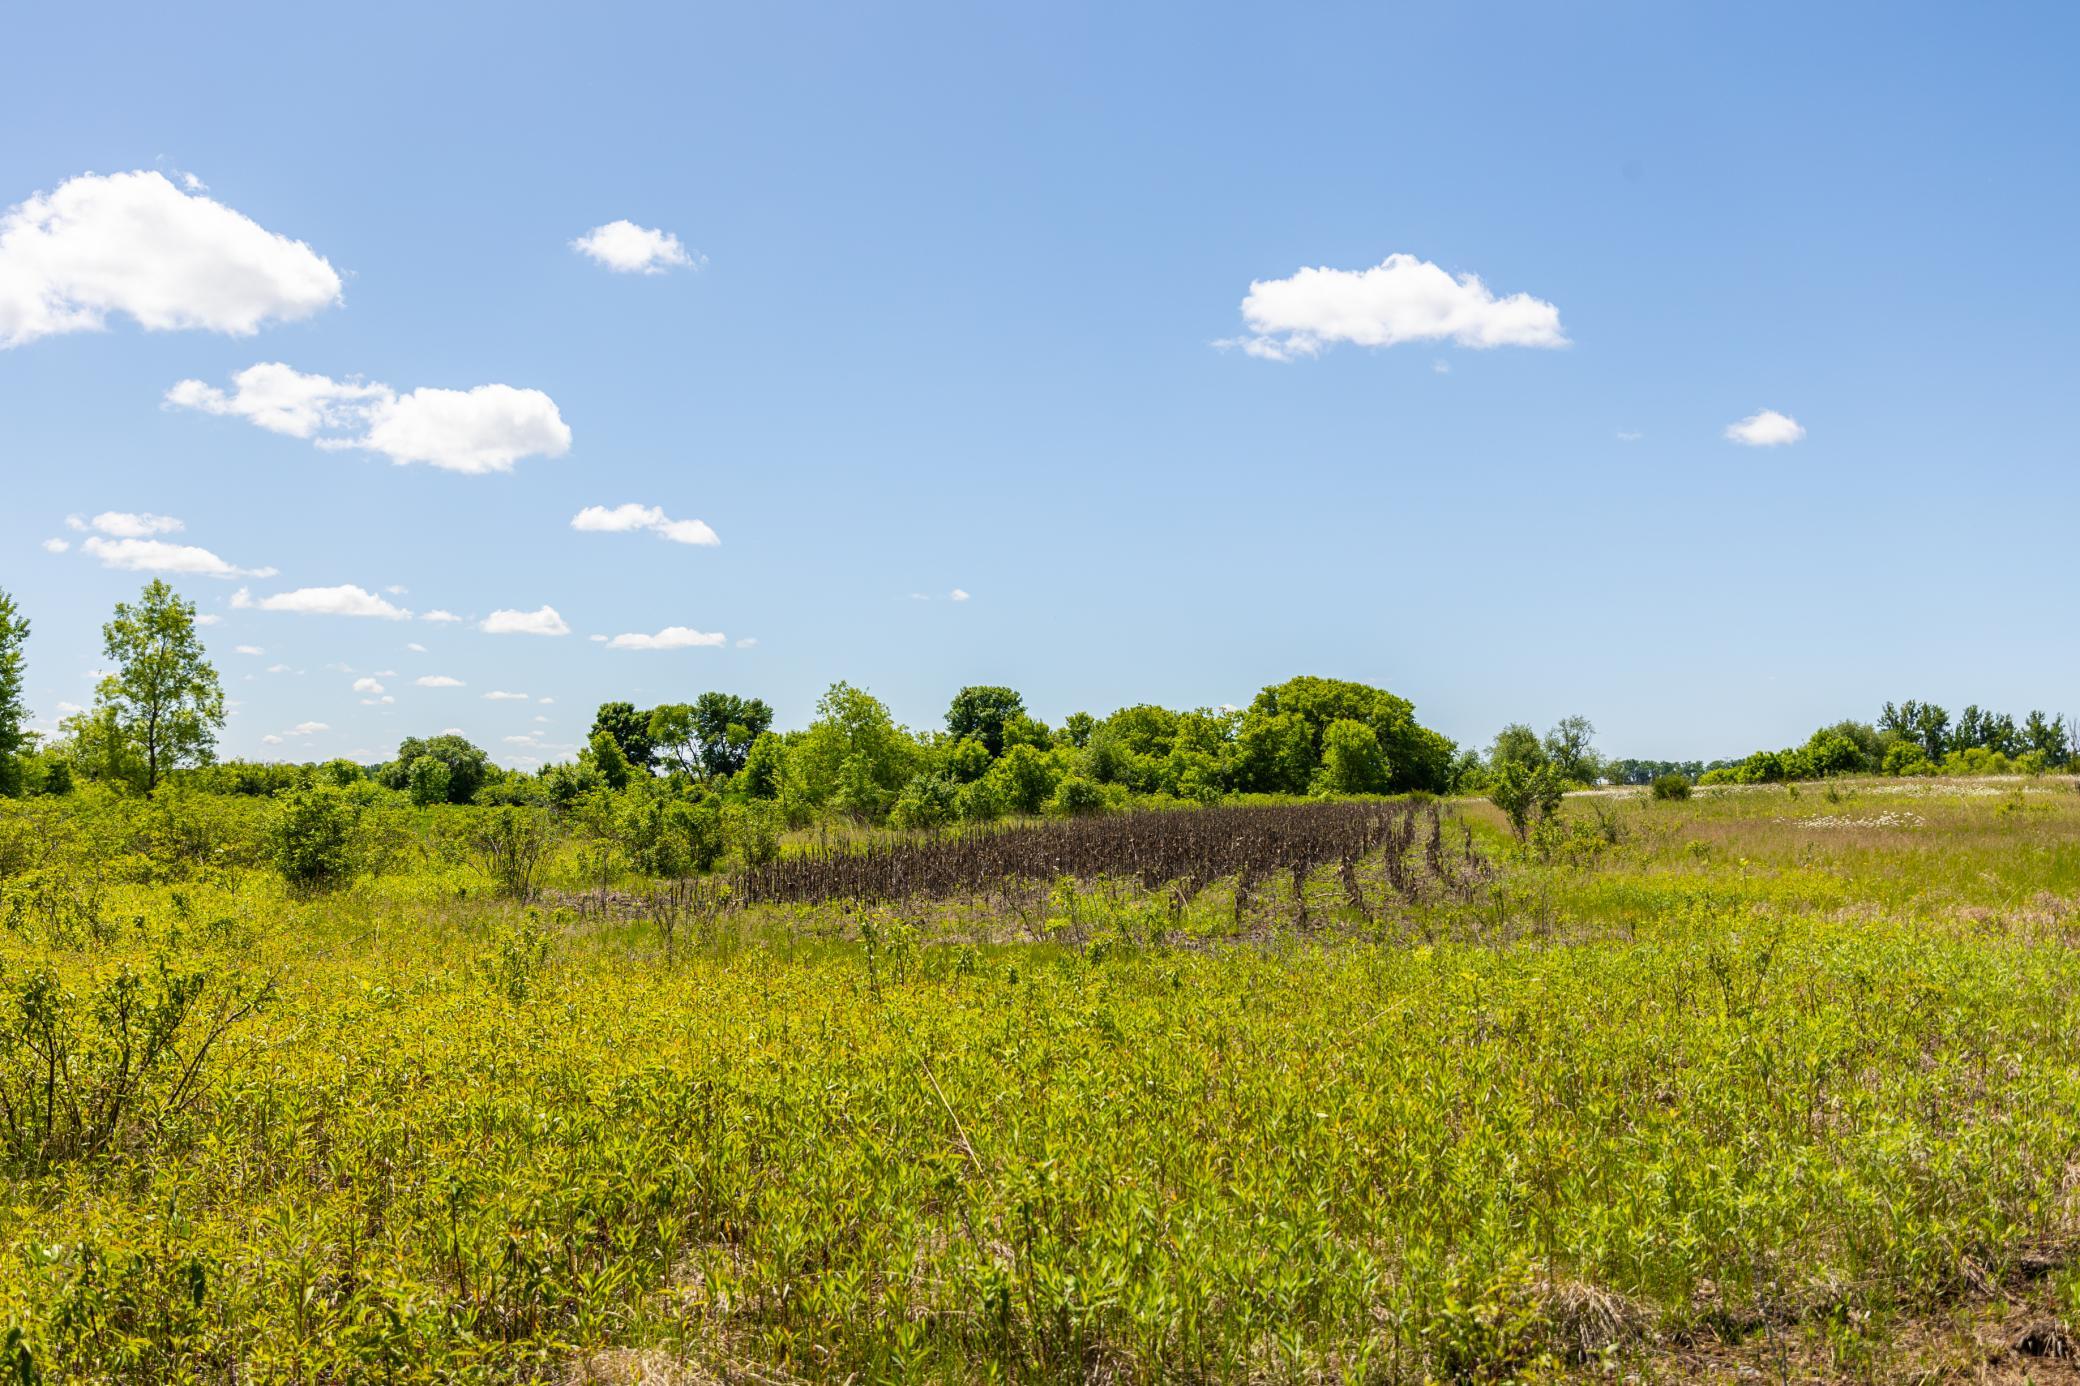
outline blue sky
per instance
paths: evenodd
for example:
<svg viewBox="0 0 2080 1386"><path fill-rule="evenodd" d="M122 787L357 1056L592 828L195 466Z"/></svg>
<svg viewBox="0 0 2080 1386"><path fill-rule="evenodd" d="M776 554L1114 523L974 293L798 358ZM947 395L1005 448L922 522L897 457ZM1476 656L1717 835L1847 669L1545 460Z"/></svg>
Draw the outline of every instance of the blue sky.
<svg viewBox="0 0 2080 1386"><path fill-rule="evenodd" d="M33 618L29 694L43 722L89 699L100 624L163 544L193 546L247 575L168 574L202 609L234 709L225 754L383 757L402 736L459 727L510 764L565 755L602 699L679 700L711 687L764 696L795 726L834 679L867 686L915 726L934 724L961 683L1012 683L1044 718L1132 703L1243 704L1260 685L1305 671L1383 682L1461 741L1582 711L1613 755L1713 757L1801 739L1815 724L1906 696L2076 712L2067 545L2075 447L2076 21L2066 7L1518 5L1404 8L1131 6L219 8L212 16L42 8L13 22L20 63L0 90L0 198L17 240L0 225L0 335L15 294L15 344L0 350L0 580ZM77 309L80 288L32 199L131 170L158 173L208 239L201 198L253 223L274 303L250 334L218 278L97 203L93 268L143 237L98 330L24 329L25 298ZM1438 269L1471 315L1444 335L1365 346L1407 285L1360 278L1397 254ZM234 376L268 362L333 383L328 424L297 437L240 418ZM617 220L675 236L690 264L616 273L571 243ZM630 505L711 526L719 545L572 528L584 508ZM268 611L267 598L349 584L412 619ZM1253 283L1263 312L1316 331L1283 361L1242 349ZM1747 447L1725 430L1768 409L1798 422L1797 442ZM384 419L449 465L346 445ZM723 639L682 649L618 649L591 639L679 628ZM548 606L568 635L487 634L486 617ZM179 532L95 533L100 514L178 517ZM1567 345L1527 344L1519 294ZM137 303L197 325L148 331Z"/></svg>

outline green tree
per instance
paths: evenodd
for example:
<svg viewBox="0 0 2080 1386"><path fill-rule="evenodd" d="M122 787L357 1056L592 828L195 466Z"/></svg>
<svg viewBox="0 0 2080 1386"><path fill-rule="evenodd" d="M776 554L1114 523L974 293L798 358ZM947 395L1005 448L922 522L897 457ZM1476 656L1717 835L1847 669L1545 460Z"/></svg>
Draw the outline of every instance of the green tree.
<svg viewBox="0 0 2080 1386"><path fill-rule="evenodd" d="M626 788L630 783L632 768L618 741L609 731L602 729L594 732L586 749L593 769L597 772L608 789L618 791Z"/></svg>
<svg viewBox="0 0 2080 1386"><path fill-rule="evenodd" d="M1005 725L1009 720L1026 715L1021 695L1011 688L1000 686L969 686L961 689L954 697L946 717L947 731L956 739L973 737L982 742L994 759L1005 750Z"/></svg>
<svg viewBox="0 0 2080 1386"><path fill-rule="evenodd" d="M28 740L22 726L26 713L23 695L25 665L24 646L31 627L8 593L0 590L0 796L14 797L21 793L23 783L20 760Z"/></svg>
<svg viewBox="0 0 2080 1386"><path fill-rule="evenodd" d="M119 603L103 631L103 652L117 667L98 684L92 717L99 722L98 735L115 739L113 763L128 767L128 776L149 796L168 772L184 766L209 763L224 719L224 698L218 674L207 658L196 628L194 604L183 601L162 579L148 582L137 604Z"/></svg>
<svg viewBox="0 0 2080 1386"><path fill-rule="evenodd" d="M438 757L430 754L422 754L409 761L407 768L407 788L414 804L423 807L449 802L452 776L448 764Z"/></svg>
<svg viewBox="0 0 2080 1386"><path fill-rule="evenodd" d="M1594 784L1601 775L1601 761L1593 748L1594 727L1587 717L1576 714L1562 718L1546 735L1543 744L1547 759L1559 775L1568 782L1580 785Z"/></svg>
<svg viewBox="0 0 2080 1386"><path fill-rule="evenodd" d="M1503 761L1493 769L1488 798L1504 812L1517 838L1523 839L1534 816L1542 820L1555 812L1563 800L1565 783L1548 761L1542 760L1532 765L1518 760Z"/></svg>
<svg viewBox="0 0 2080 1386"><path fill-rule="evenodd" d="M740 780L744 792L757 799L766 800L779 798L785 772L786 750L784 739L775 733L765 732L755 739L747 756Z"/></svg>
<svg viewBox="0 0 2080 1386"><path fill-rule="evenodd" d="M656 751L649 732L652 714L637 709L630 703L623 701L601 703L587 737L588 745L593 737L603 731L612 737L631 767L647 772L655 763Z"/></svg>
<svg viewBox="0 0 2080 1386"><path fill-rule="evenodd" d="M1546 765L1548 758L1544 744L1530 727L1521 723L1514 723L1506 726L1496 734L1488 754L1488 767L1491 772L1498 772L1507 765L1518 765L1528 769Z"/></svg>
<svg viewBox="0 0 2080 1386"><path fill-rule="evenodd" d="M394 790L409 790L411 767L421 757L430 756L442 762L449 772L447 802L459 804L471 803L491 772L489 759L485 752L458 734L446 733L432 738L407 738L401 742L395 759L378 772L377 781Z"/></svg>
<svg viewBox="0 0 2080 1386"><path fill-rule="evenodd" d="M1254 707L1243 717L1237 736L1235 770L1238 789L1264 793L1304 793L1311 782L1318 761L1306 720L1296 713L1268 712Z"/></svg>
<svg viewBox="0 0 2080 1386"><path fill-rule="evenodd" d="M811 804L831 806L860 819L877 820L885 814L922 759L919 746L894 720L885 705L865 691L842 682L833 685L819 702L817 717L788 751L788 763L798 779L803 797Z"/></svg>
<svg viewBox="0 0 2080 1386"><path fill-rule="evenodd" d="M741 771L757 738L769 730L774 712L763 700L716 692L702 693L692 704L666 704L651 711L647 733L658 754L671 757L685 773L727 777Z"/></svg>
<svg viewBox="0 0 2080 1386"><path fill-rule="evenodd" d="M1389 781L1389 768L1373 729L1366 723L1352 719L1340 719L1329 725L1324 734L1322 762L1317 784L1331 793L1370 794L1384 792Z"/></svg>
<svg viewBox="0 0 2080 1386"><path fill-rule="evenodd" d="M1251 713L1288 714L1299 717L1307 728L1314 760L1320 761L1323 737L1329 724L1342 719L1361 720L1371 726L1390 768L1390 787L1395 790L1421 789L1441 793L1451 786L1453 742L1416 722L1413 704L1385 690L1352 681L1302 676L1262 689L1250 706Z"/></svg>

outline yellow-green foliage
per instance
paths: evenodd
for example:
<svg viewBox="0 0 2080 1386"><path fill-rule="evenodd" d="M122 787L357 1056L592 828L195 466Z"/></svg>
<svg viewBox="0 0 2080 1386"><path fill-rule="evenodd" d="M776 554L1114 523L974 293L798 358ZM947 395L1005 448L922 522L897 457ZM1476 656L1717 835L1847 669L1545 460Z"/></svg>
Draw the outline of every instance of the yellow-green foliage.
<svg viewBox="0 0 2080 1386"><path fill-rule="evenodd" d="M1324 871L1301 934L1274 889L1232 942L1205 938L1232 910L1111 883L1038 882L1029 918L1014 905L710 916L669 960L649 920L504 899L436 850L329 895L295 898L259 863L176 884L137 878L68 895L84 864L60 851L0 879L0 1032L20 1032L24 981L52 977L87 1016L122 966L210 967L200 1015L271 992L221 1036L178 1103L156 1078L101 1148L13 1161L0 1217L0 1330L49 1377L116 1380L556 1380L607 1347L646 1348L696 1370L755 1369L761 1379L1508 1379L1775 1325L1854 1363L1902 1318L1940 1313L2080 1230L2071 1166L2080 1086L2080 798L2061 784L1985 794L1926 781L1917 793L1757 791L1568 808L1520 846L1486 804L1454 805L1496 866L1475 896L1389 892L1379 862L1361 864L1362 914ZM2080 1274L2056 1269L2047 1293L2073 1311ZM580 883L574 861L557 862L551 890Z"/></svg>

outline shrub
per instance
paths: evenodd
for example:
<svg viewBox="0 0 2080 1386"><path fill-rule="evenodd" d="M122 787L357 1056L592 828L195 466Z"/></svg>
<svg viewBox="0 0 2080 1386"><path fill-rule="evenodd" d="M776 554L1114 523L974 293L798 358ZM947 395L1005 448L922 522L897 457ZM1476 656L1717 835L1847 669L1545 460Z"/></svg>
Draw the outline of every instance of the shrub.
<svg viewBox="0 0 2080 1386"><path fill-rule="evenodd" d="M1087 778L1073 774L1064 777L1058 784L1046 807L1050 813L1066 816L1079 816L1101 812L1108 806L1103 786Z"/></svg>
<svg viewBox="0 0 2080 1386"><path fill-rule="evenodd" d="M351 879L357 866L356 837L362 807L334 785L322 785L281 795L268 830L269 855L276 870L292 887L307 890L327 888Z"/></svg>
<svg viewBox="0 0 2080 1386"><path fill-rule="evenodd" d="M1686 800L1691 797L1692 787L1691 781L1685 776L1677 773L1667 773L1655 777L1651 784L1651 795L1655 800Z"/></svg>
<svg viewBox="0 0 2080 1386"><path fill-rule="evenodd" d="M1374 729L1364 722L1346 718L1331 722L1324 731L1321 769L1316 780L1317 787L1330 793L1349 794L1383 793L1388 783L1388 767Z"/></svg>
<svg viewBox="0 0 2080 1386"><path fill-rule="evenodd" d="M1533 815L1542 820L1556 812L1564 796L1564 783L1549 764L1542 762L1534 764L1509 759L1498 766L1493 774L1488 798L1507 816L1512 829L1520 840L1524 839Z"/></svg>
<svg viewBox="0 0 2080 1386"><path fill-rule="evenodd" d="M729 845L735 849L743 865L750 867L762 866L778 859L780 848L781 816L777 807L766 801L755 800L749 803L728 805L723 811L724 836Z"/></svg>
<svg viewBox="0 0 2080 1386"><path fill-rule="evenodd" d="M961 786L951 776L944 774L919 774L907 783L890 813L889 823L896 828L927 829L940 827L953 820L956 815Z"/></svg>

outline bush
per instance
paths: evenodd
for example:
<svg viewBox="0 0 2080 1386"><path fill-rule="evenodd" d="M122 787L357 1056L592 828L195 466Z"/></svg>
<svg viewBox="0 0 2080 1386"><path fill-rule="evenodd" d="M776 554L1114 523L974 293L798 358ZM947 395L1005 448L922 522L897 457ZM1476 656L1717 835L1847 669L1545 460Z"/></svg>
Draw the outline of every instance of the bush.
<svg viewBox="0 0 2080 1386"><path fill-rule="evenodd" d="M1340 794L1371 794L1384 792L1388 783L1389 769L1373 728L1363 722L1346 718L1331 722L1324 731L1321 769L1316 776L1316 787L1326 792Z"/></svg>
<svg viewBox="0 0 2080 1386"><path fill-rule="evenodd" d="M1534 764L1511 760L1503 763L1493 772L1489 798L1507 817L1512 829L1520 840L1524 839L1534 814L1540 820L1551 816L1563 801L1565 785L1549 763Z"/></svg>
<svg viewBox="0 0 2080 1386"><path fill-rule="evenodd" d="M776 806L766 801L756 800L748 803L730 805L723 810L724 836L729 845L736 850L743 865L753 867L765 865L777 859L780 851L781 814Z"/></svg>
<svg viewBox="0 0 2080 1386"><path fill-rule="evenodd" d="M335 785L322 785L281 795L269 828L268 844L272 865L287 883L299 890L325 889L350 880L358 866L357 834L362 807Z"/></svg>
<svg viewBox="0 0 2080 1386"><path fill-rule="evenodd" d="M898 828L927 829L940 827L955 819L961 786L950 776L945 774L920 774L912 778L898 797L889 817L890 825Z"/></svg>
<svg viewBox="0 0 2080 1386"><path fill-rule="evenodd" d="M1686 800L1691 797L1692 787L1691 781L1685 776L1677 773L1667 773L1655 777L1651 783L1651 795L1656 800Z"/></svg>
<svg viewBox="0 0 2080 1386"><path fill-rule="evenodd" d="M1080 816L1102 812L1108 805L1103 787L1088 778L1074 774L1063 777L1046 807L1050 813L1067 816Z"/></svg>

